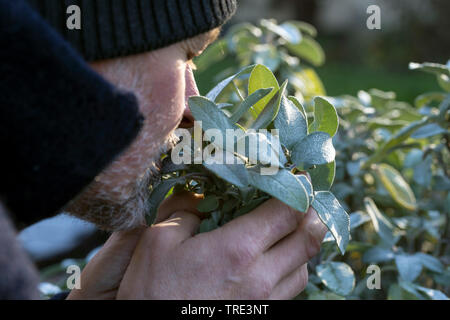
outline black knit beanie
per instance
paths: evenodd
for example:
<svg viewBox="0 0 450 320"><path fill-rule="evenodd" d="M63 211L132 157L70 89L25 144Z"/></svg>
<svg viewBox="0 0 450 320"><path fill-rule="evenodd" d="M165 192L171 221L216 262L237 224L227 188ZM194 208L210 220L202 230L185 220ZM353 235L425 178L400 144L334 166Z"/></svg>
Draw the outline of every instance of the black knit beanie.
<svg viewBox="0 0 450 320"><path fill-rule="evenodd" d="M182 40L187 39L208 31L223 24L234 14L237 5L235 0L28 0L31 5L81 53L86 60L90 61L111 58L144 52L164 47ZM81 30L69 30L66 25L67 18L71 15L65 12L70 5L77 5L81 10Z"/></svg>

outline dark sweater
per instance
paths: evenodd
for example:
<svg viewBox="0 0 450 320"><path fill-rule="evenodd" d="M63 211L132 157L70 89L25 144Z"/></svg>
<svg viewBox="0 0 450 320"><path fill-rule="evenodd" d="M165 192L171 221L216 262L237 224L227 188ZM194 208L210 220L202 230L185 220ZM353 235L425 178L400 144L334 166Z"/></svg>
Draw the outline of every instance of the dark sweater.
<svg viewBox="0 0 450 320"><path fill-rule="evenodd" d="M166 0L122 0L74 1L52 0L32 1L42 14L59 32L50 27L24 0L0 0L0 144L2 151L0 158L0 200L10 213L13 220L23 226L55 214L71 199L75 196L132 141L139 131L143 119L139 112L136 99L133 94L120 91L92 71L84 59L110 58L159 48L219 26L234 12L235 0ZM14 242L11 229L4 214L0 211L0 299L28 299L36 296L32 289L36 287L30 265L24 263L25 258ZM83 16L82 29L68 32L61 23L66 17L64 8L72 3L79 3Z"/></svg>

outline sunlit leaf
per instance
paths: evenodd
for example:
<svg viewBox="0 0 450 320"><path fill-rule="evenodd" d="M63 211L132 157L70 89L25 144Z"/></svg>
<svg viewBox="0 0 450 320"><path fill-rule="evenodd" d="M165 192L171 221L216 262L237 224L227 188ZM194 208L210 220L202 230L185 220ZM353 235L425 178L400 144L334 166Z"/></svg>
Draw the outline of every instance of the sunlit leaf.
<svg viewBox="0 0 450 320"><path fill-rule="evenodd" d="M347 264L340 262L327 262L316 266L317 274L320 278L325 286L337 294L342 296L346 296L350 294L353 290L355 285L355 277L352 269Z"/></svg>

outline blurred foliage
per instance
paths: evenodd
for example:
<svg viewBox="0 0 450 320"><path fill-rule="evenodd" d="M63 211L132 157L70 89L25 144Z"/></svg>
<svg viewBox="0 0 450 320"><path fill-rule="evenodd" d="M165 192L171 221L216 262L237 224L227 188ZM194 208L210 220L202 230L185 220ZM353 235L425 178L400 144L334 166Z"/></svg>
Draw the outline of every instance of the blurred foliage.
<svg viewBox="0 0 450 320"><path fill-rule="evenodd" d="M307 288L298 298L315 299L443 299L450 289L450 258L449 223L450 209L449 149L450 145L448 126L450 100L449 87L450 65L426 64L411 64L410 69L419 69L436 75L438 86L426 85L421 96L416 99L414 105L397 100L395 92L387 92L376 89L360 90L356 96L347 95L326 98L338 109L340 128L333 141L337 150L335 179L332 190L351 215L352 238L343 257L338 255L332 241L331 235L327 235L321 254L310 263L310 281ZM213 83L235 73L243 66L255 63L264 64L272 70L278 79L290 79L289 93L299 98L307 108L309 118L314 113L312 97L325 94L325 90L314 69L325 62L323 51L315 41L316 31L311 25L292 21L278 24L273 20L262 20L258 25L244 24L236 25L219 41L196 61L198 67L197 78L203 78L207 72L221 64L223 72L216 74ZM368 288L367 281L371 274L367 269L372 264L379 265L381 274L381 286L380 290ZM336 83L348 75L343 72L334 74ZM393 85L400 86L403 78L392 80ZM436 87L436 92L425 92ZM230 99L235 93L230 89Z"/></svg>
<svg viewBox="0 0 450 320"><path fill-rule="evenodd" d="M434 74L439 87L431 93L426 87L413 104L398 100L394 92L375 89L359 91L356 96L348 95L326 98L338 111L340 128L332 140L336 150L336 167L319 168L328 172L334 179L333 192L350 215L351 239L343 256L338 253L329 233L325 238L322 250L309 264L310 276L308 286L297 299L446 299L450 292L450 153L449 115L450 111L450 63L443 65L429 63L419 64L413 63L409 68ZM324 52L315 40L316 30L311 25L296 21L279 24L273 20L262 20L258 25L242 24L235 26L196 60L198 78L203 78L202 92L206 92L221 80L234 74L249 64L263 64L272 70L277 79L289 79L288 92L302 102L306 109L308 119L314 119L314 96L326 95L323 85L314 68L326 62ZM239 101L239 90L230 88L222 93L228 101ZM369 289L371 283L380 270L380 288ZM236 88L241 85L236 78Z"/></svg>

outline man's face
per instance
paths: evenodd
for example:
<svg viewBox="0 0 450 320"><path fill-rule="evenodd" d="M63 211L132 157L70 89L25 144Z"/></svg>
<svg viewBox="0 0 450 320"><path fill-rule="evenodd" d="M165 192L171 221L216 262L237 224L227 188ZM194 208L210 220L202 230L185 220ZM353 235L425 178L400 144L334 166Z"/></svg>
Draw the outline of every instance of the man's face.
<svg viewBox="0 0 450 320"><path fill-rule="evenodd" d="M219 35L219 30L215 29L207 33L161 49L146 53L131 56L92 63L92 68L117 87L135 94L138 99L140 112L144 115L145 119L144 125L138 136L124 153L96 178L94 182L66 209L70 212L96 224L104 229L115 230L135 226L142 223L143 217L148 196L148 185L157 171L157 167L161 154L171 147L175 141L174 132L178 126L187 127L192 121L192 117L187 106L187 102L190 96L199 94L193 75L191 59L201 53Z"/></svg>

